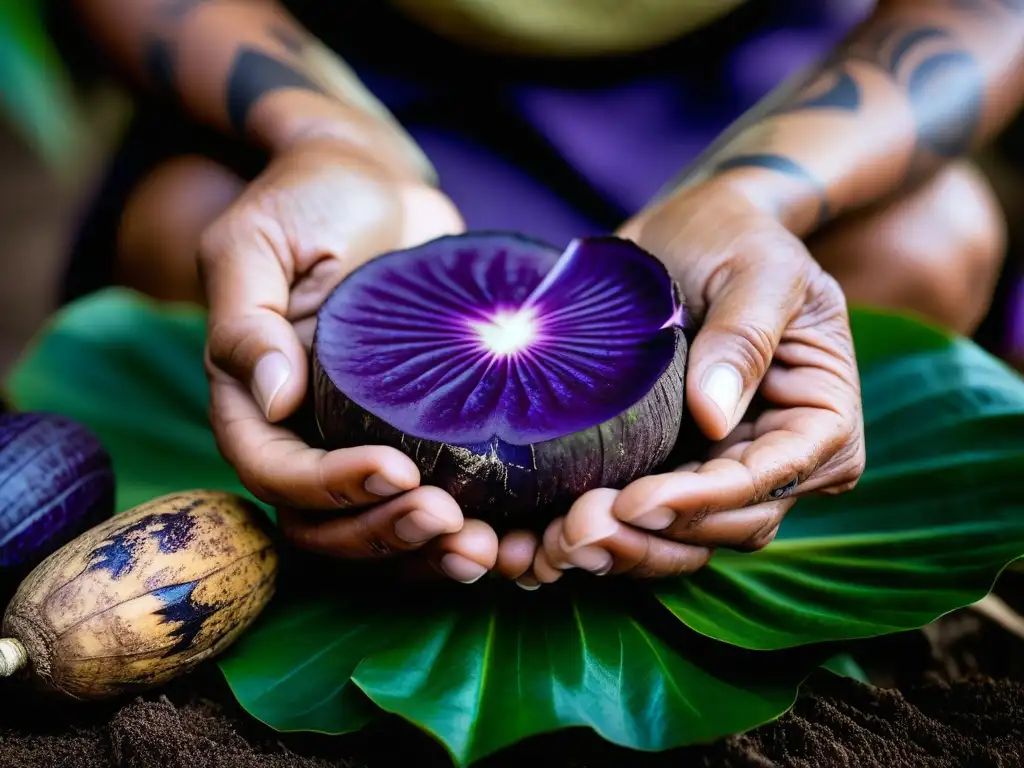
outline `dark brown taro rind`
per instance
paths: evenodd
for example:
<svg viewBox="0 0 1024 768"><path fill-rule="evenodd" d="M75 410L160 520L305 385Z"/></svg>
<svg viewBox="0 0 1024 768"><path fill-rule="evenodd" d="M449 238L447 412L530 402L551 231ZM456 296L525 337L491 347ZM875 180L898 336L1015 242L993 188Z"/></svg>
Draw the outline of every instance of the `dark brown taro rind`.
<svg viewBox="0 0 1024 768"><path fill-rule="evenodd" d="M581 431L528 446L516 446L496 440L480 446L451 445L406 435L356 404L338 390L321 365L313 343L314 396L317 425L326 449L335 449L368 445L384 445L396 448L412 458L421 471L421 484L441 487L454 497L468 517L482 519L500 530L522 527L539 528L568 509L574 500L587 491L600 487L620 488L666 461L678 438L685 407L685 374L688 346L683 330L675 327L676 344L672 360L646 396L614 418Z"/></svg>

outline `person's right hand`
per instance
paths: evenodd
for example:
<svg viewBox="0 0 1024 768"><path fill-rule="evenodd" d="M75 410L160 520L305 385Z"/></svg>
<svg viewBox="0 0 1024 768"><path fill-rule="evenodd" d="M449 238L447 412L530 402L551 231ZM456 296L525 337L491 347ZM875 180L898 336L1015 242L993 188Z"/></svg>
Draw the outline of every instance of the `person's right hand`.
<svg viewBox="0 0 1024 768"><path fill-rule="evenodd" d="M307 446L296 434L277 424L296 412L308 392L308 353L319 307L342 278L372 257L464 229L455 205L400 164L370 158L335 140L303 142L276 158L204 235L198 259L209 308L206 366L211 388L210 418L218 446L245 486L258 498L277 507L283 532L300 547L343 558L375 558L422 549L433 568L460 582L473 582L497 564L498 540L493 530L481 521L465 520L456 502L440 489L420 486L420 473L412 460L395 448L373 446L327 451ZM524 548L512 546L513 569L525 571L533 557L532 542Z"/></svg>

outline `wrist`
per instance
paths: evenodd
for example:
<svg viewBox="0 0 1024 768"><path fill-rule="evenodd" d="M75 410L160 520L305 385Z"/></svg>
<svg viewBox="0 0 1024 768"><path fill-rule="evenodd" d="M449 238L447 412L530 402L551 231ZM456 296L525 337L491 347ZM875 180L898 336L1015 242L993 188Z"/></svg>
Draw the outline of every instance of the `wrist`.
<svg viewBox="0 0 1024 768"><path fill-rule="evenodd" d="M310 144L334 146L339 152L351 155L355 159L383 167L398 178L417 180L432 186L436 185L436 172L424 153L393 118L386 118L338 101L319 100L303 109L289 109L287 104L274 105L277 109L268 109L262 120L253 120L253 130L257 138L269 151L272 156L293 152L299 147Z"/></svg>
<svg viewBox="0 0 1024 768"><path fill-rule="evenodd" d="M765 165L745 165L719 164L695 185L713 197L721 197L743 201L761 214L775 219L782 227L802 238L809 235L829 218L827 191L814 177L802 172L781 172Z"/></svg>

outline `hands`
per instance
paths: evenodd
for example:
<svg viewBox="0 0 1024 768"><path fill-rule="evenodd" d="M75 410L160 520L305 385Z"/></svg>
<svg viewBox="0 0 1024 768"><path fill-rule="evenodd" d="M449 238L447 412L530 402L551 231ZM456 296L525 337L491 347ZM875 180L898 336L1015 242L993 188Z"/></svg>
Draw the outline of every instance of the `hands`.
<svg viewBox="0 0 1024 768"><path fill-rule="evenodd" d="M566 568L582 568L598 574L628 574L638 577L660 577L692 572L706 564L717 546L753 552L769 544L798 496L810 493L837 494L853 488L862 473L865 457L859 381L844 296L838 284L818 266L799 239L737 192L708 184L687 189L627 223L621 233L665 260L682 288L692 314L704 321L689 353L686 390L688 411L702 431L716 442L708 462L688 464L671 473L640 478L621 491L601 489L584 494L564 517L550 524L534 562L533 575L542 583L555 582ZM743 418L757 392L773 407L751 421Z"/></svg>
<svg viewBox="0 0 1024 768"><path fill-rule="evenodd" d="M407 172L364 157L331 141L309 141L279 156L204 236L199 264L210 307L207 364L211 388L211 421L220 450L255 496L278 506L284 533L303 548L352 559L374 559L419 550L408 566L472 583L493 568L527 588L557 580L567 568L652 578L694 571L705 564L716 546L752 550L768 544L797 496L812 492L839 493L854 486L863 468L864 453L859 384L844 299L838 285L816 264L798 239L736 192L695 186L632 220L620 232L666 260L703 326L690 351L687 408L701 430L716 443L709 461L637 480L622 491L599 489L582 496L565 517L552 522L541 541L528 532L511 532L502 540L482 521L465 520L456 502L439 488L421 487L418 467L403 453L381 445L327 452L311 447L279 423L297 410L307 391L308 354L319 306L341 278L373 256L462 230L462 222L451 201ZM775 407L752 421L742 419L756 392Z"/></svg>
<svg viewBox="0 0 1024 768"><path fill-rule="evenodd" d="M278 423L298 410L307 390L309 348L319 307L336 284L349 272L379 253L409 246L464 228L452 202L394 162L391 168L376 156L372 161L335 141L304 141L280 155L204 235L198 262L210 309L206 365L211 387L211 422L219 448L249 490L260 499L280 507L279 521L285 534L304 548L349 558L379 558L394 553L423 550L417 563L469 583L495 566L499 541L490 527L478 521L465 521L457 504L440 489L420 486L420 473L411 459L393 448L374 446L328 452L310 447ZM350 512L339 517L329 514L341 508ZM527 568L533 549L525 553Z"/></svg>

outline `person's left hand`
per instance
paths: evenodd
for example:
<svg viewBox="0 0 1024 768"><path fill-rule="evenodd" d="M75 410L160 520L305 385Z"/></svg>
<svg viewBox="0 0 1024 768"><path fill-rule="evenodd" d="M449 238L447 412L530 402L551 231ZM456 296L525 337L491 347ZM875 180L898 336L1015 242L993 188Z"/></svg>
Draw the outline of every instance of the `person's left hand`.
<svg viewBox="0 0 1024 768"><path fill-rule="evenodd" d="M837 494L853 488L864 469L865 453L859 380L845 299L839 286L813 259L801 241L773 217L726 184L708 182L679 193L628 222L620 232L664 260L681 287L691 315L704 320L689 353L686 388L687 411L706 436L716 442L708 460L637 480L622 490L598 489L582 495L566 515L549 525L525 582L553 583L569 568L581 568L596 574L627 574L638 577L667 577L701 569L717 547L754 551L773 541L784 516L798 496L814 493ZM742 420L756 392L773 408L748 421Z"/></svg>

